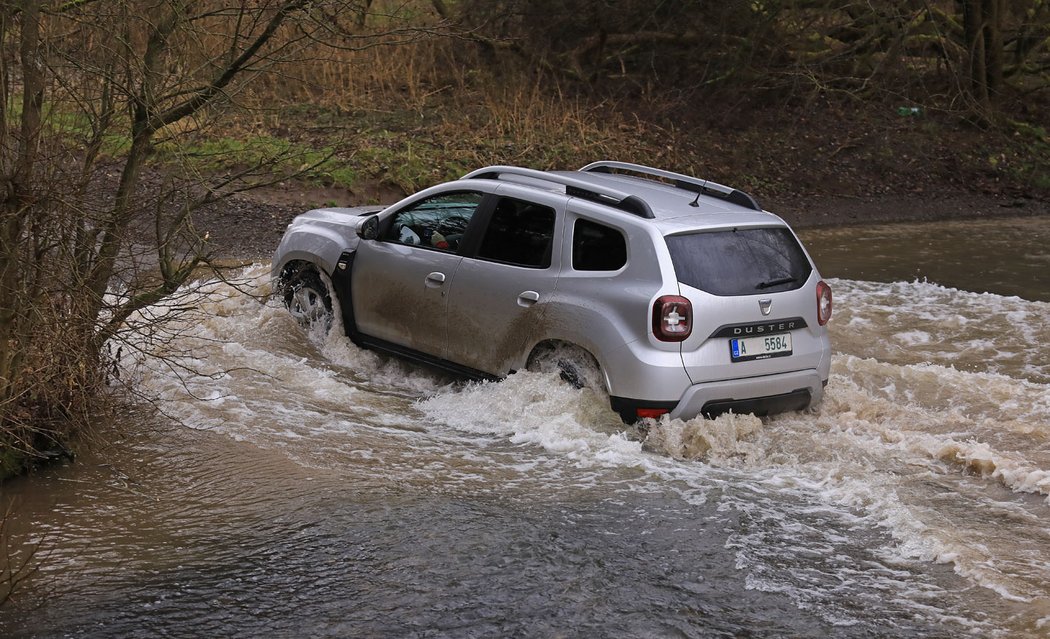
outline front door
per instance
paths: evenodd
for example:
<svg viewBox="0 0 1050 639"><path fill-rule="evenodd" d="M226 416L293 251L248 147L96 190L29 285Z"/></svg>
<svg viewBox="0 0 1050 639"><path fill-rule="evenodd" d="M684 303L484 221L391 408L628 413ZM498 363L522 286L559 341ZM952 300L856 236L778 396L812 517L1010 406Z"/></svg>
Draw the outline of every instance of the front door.
<svg viewBox="0 0 1050 639"><path fill-rule="evenodd" d="M459 244L475 211L483 198L483 194L471 191L458 191L429 197L410 204L383 221L380 239L359 243L353 266L351 289L357 328L363 334L430 355L445 358L448 292L462 260L458 254Z"/></svg>

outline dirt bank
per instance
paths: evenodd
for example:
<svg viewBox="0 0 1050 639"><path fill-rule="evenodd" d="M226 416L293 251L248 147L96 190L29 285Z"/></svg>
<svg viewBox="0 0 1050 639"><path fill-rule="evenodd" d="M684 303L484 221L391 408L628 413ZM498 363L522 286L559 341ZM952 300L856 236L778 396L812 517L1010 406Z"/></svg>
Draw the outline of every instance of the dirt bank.
<svg viewBox="0 0 1050 639"><path fill-rule="evenodd" d="M1031 198L990 194L956 193L947 191L937 194L918 194L853 197L829 195L798 197L790 199L763 198L760 193L754 194L764 208L778 214L797 228L822 226L1025 216L1050 214L1050 202ZM324 203L345 206L367 204L371 195L354 196L350 193L293 184L280 188L229 199L211 206L197 215L196 226L199 231L208 233L216 256L224 259L268 261L287 225L297 214ZM388 193L384 203L392 203L397 196Z"/></svg>
<svg viewBox="0 0 1050 639"><path fill-rule="evenodd" d="M1024 197L1011 197L965 193L946 193L939 195L891 195L876 197L817 196L803 201L774 201L762 202L763 206L779 215L798 228L835 225L872 224L894 222L930 222L940 220L1029 216L1050 214L1050 202Z"/></svg>

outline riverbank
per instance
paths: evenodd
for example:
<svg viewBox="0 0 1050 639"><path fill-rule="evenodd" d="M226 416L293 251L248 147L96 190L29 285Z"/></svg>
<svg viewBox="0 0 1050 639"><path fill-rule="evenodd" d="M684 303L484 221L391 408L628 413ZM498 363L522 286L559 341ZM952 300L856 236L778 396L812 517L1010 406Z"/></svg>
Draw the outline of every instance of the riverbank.
<svg viewBox="0 0 1050 639"><path fill-rule="evenodd" d="M925 109L920 117L900 117L891 103L854 101L770 104L699 112L682 104L649 111L644 103L586 103L580 98L546 99L545 95L512 94L486 100L464 93L441 93L412 108L396 101L369 109L344 109L305 104L276 106L258 121L231 113L229 124L182 146L182 159L200 175L224 178L246 165L263 167L255 175L261 186L228 199L197 216L196 229L210 232L216 252L224 257L268 257L288 222L300 212L316 207L391 204L406 195L488 165L504 164L560 170L576 168L603 158L644 164L709 179L750 193L761 205L798 227L1042 215L1050 213L1050 141L1043 127L1013 121L998 128L979 128L958 113ZM153 167L162 172L171 167L162 148ZM281 179L281 174L297 174L296 179Z"/></svg>
<svg viewBox="0 0 1050 639"><path fill-rule="evenodd" d="M1050 202L1029 196L1012 196L984 194L946 192L936 195L907 195L889 194L882 196L857 197L829 195L810 198L802 202L772 200L764 206L798 228L903 222L931 222L947 220L986 219L1009 217L1023 217L1050 214Z"/></svg>
<svg viewBox="0 0 1050 639"><path fill-rule="evenodd" d="M944 220L985 219L1050 215L1050 202L1032 197L943 191L935 194L890 194L875 196L816 195L792 197L763 197L761 193L752 193L764 208L782 217L797 229L818 227L903 222L932 222ZM315 186L308 183L292 182L284 185L230 198L199 211L194 224L201 233L208 233L215 256L227 260L264 261L269 259L289 222L300 213L319 206L355 206L375 202L372 195L356 195L348 190ZM382 203L389 204L397 200L398 193L390 192Z"/></svg>

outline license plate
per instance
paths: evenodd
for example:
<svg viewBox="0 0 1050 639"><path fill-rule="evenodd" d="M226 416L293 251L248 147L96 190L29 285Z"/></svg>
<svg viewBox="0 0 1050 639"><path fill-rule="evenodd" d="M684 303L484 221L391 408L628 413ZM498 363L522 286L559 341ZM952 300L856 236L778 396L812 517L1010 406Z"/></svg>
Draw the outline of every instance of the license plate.
<svg viewBox="0 0 1050 639"><path fill-rule="evenodd" d="M791 333L784 333L764 336L730 339L731 362L737 362L764 359L791 355L792 351Z"/></svg>

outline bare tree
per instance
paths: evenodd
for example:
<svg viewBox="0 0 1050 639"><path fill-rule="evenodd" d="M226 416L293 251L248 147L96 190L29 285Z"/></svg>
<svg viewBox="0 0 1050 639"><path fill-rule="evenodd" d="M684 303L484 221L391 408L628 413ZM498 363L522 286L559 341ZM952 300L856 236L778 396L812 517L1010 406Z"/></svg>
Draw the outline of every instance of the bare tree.
<svg viewBox="0 0 1050 639"><path fill-rule="evenodd" d="M173 172L144 190L148 161L160 144L178 157L180 140L212 125L225 107L235 104L240 91L265 74L277 72L290 61L300 64L316 56L318 46L372 46L373 41L356 42L352 25L373 3L331 0L0 0L0 446L33 452L55 437L57 424L86 419L101 395L109 372L107 346L135 313L172 293L209 260L206 245L193 229L193 211L233 192L264 182L265 167L251 166L219 178ZM387 7L384 21L393 31L396 17Z"/></svg>

